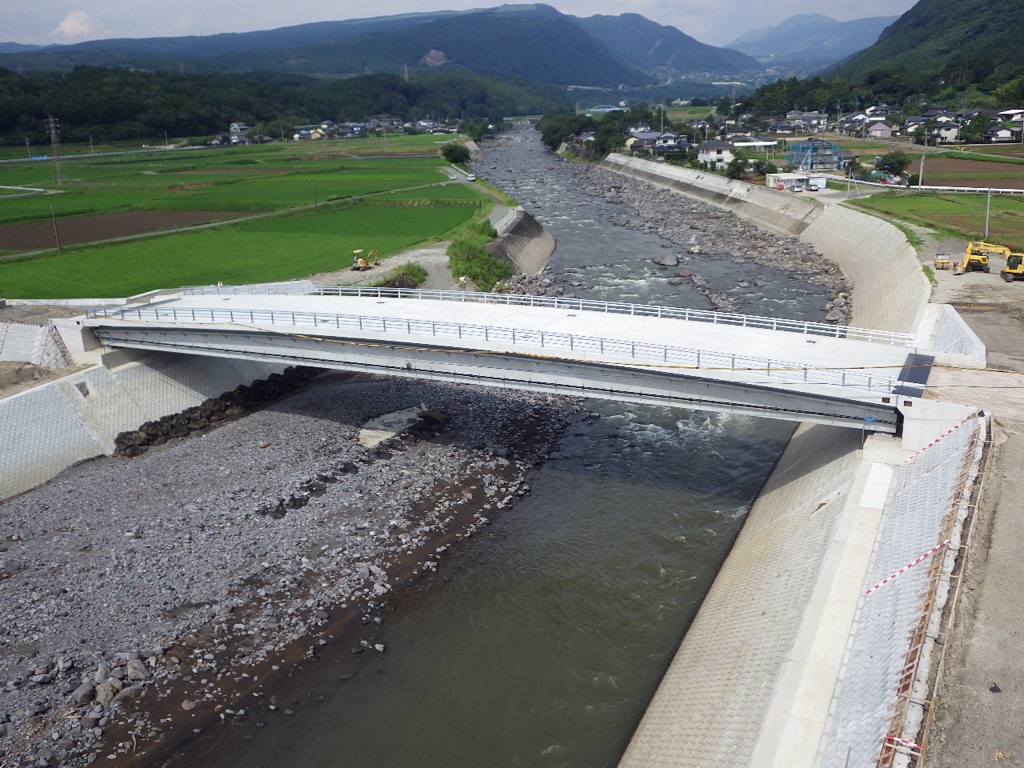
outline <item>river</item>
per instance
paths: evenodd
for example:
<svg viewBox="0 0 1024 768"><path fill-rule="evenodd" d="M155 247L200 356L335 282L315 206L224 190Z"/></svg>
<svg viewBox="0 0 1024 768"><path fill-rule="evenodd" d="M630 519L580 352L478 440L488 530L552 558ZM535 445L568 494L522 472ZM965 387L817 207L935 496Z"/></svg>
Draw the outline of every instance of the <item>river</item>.
<svg viewBox="0 0 1024 768"><path fill-rule="evenodd" d="M307 694L318 702L293 716L273 719L243 742L207 740L202 761L207 766L331 766L389 768L516 766L614 767L741 525L744 515L784 447L794 425L776 421L593 401L573 418L557 451L530 479L532 494L496 518L486 532L456 547L437 579L417 590L383 626L379 637L388 652L361 654L359 673L341 684L330 670L314 667ZM580 283L586 297L707 308L706 300L689 285L671 286L649 259L673 244L611 223L629 215L622 207L586 195L574 174L542 146L533 130L522 130L488 148L474 170L520 202L556 236L559 245L548 271ZM744 267L760 287L744 296L747 306L778 316L822 320L825 293L766 268ZM701 260L700 271L715 290L730 291L737 278L731 259Z"/></svg>

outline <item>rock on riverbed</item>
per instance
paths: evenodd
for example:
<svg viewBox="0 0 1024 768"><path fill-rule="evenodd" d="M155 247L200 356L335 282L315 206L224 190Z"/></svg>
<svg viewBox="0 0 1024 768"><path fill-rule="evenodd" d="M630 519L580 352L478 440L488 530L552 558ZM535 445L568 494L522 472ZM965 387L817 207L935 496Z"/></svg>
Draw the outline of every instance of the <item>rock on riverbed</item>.
<svg viewBox="0 0 1024 768"><path fill-rule="evenodd" d="M298 647L314 656L336 611L353 610L357 626L375 626L399 575L398 563L408 572L430 573L445 550L430 543L443 535L457 542L527 491L524 475L547 455L571 406L568 399L329 373L292 396L238 420L151 448L140 456L100 459L71 469L44 486L0 505L0 706L0 756L7 766L78 765L122 759L155 743L166 729L190 728L197 716L244 717L244 708L232 702L233 687L245 685L256 665L274 666ZM367 451L355 439L363 424L381 414L418 406L439 415L415 430ZM164 717L152 714L164 699L177 702ZM367 629L367 648L376 645Z"/></svg>

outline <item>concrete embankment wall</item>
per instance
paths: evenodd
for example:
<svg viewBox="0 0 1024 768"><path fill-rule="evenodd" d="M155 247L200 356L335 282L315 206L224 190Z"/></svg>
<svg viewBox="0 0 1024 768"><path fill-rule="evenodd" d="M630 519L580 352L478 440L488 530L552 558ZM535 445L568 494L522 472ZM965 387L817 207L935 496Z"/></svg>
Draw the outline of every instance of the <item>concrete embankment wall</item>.
<svg viewBox="0 0 1024 768"><path fill-rule="evenodd" d="M114 439L120 432L134 429L145 422L192 407L234 388L283 370L284 365L195 356L154 353L137 362L130 362L111 369L98 366L0 400L0 500L20 493L48 480L69 466L85 459L112 453Z"/></svg>
<svg viewBox="0 0 1024 768"><path fill-rule="evenodd" d="M498 224L499 235L487 248L495 256L508 259L520 273L531 276L539 274L547 265L556 247L555 238L535 218L520 207L511 210L508 216Z"/></svg>
<svg viewBox="0 0 1024 768"><path fill-rule="evenodd" d="M917 260L915 251L901 230L885 221L849 208L834 204L829 206L799 234L800 239L811 244L821 253L836 263L853 282L853 326L910 333L915 332L930 295L930 287Z"/></svg>
<svg viewBox="0 0 1024 768"><path fill-rule="evenodd" d="M901 332L914 332L930 293L930 287L920 268L913 248L898 228L876 217L837 205L824 205L814 199L728 179L712 174L612 154L602 163L603 167L645 180L729 210L745 220L772 231L799 237L838 265L854 284L852 325L861 327Z"/></svg>
<svg viewBox="0 0 1024 768"><path fill-rule="evenodd" d="M953 552L933 569L926 560L912 575L889 582L888 578L945 538L955 539L963 517L952 508L979 459L972 442L981 429L976 424L951 434L910 459L898 440L864 435L832 427L801 424L755 503L741 532L621 760L620 768L739 766L750 768L838 768L875 763L888 732L913 741L921 720L920 706L902 710L896 684L910 653L911 634L926 626L943 605L922 602L926 588L939 591L952 566ZM856 210L645 161L612 157L605 166L725 208L766 229L797 236L837 263L854 284L854 326L920 334L921 346L966 356L984 357L984 350L952 309L939 311L927 305L930 289L911 246L899 228ZM926 645L914 694L923 701L928 670ZM929 331L920 327L930 310ZM884 590L870 589L885 579Z"/></svg>

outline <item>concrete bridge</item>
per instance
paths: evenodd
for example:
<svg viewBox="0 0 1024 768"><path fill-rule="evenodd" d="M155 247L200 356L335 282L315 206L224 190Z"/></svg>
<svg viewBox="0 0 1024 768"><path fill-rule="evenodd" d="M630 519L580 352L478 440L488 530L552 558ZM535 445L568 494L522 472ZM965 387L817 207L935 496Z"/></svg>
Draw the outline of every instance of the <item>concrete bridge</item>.
<svg viewBox="0 0 1024 768"><path fill-rule="evenodd" d="M903 435L907 447L927 442L948 426L932 402L917 398L931 359L915 350L913 335L705 311L590 301L488 294L367 288L320 288L310 295L236 293L230 287L191 291L158 303L93 311L80 321L104 347L141 349L280 362L754 415Z"/></svg>

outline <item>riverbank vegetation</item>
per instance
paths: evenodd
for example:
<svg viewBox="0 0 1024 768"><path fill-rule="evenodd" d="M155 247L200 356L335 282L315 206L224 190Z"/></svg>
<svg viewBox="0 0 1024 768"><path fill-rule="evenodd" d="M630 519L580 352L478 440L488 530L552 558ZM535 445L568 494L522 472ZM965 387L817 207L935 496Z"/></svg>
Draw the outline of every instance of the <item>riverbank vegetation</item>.
<svg viewBox="0 0 1024 768"><path fill-rule="evenodd" d="M489 291L498 283L511 277L515 271L509 263L490 254L486 248L487 244L497 236L497 232L487 219L461 229L448 248L449 263L452 274L460 278L465 277L481 290Z"/></svg>

